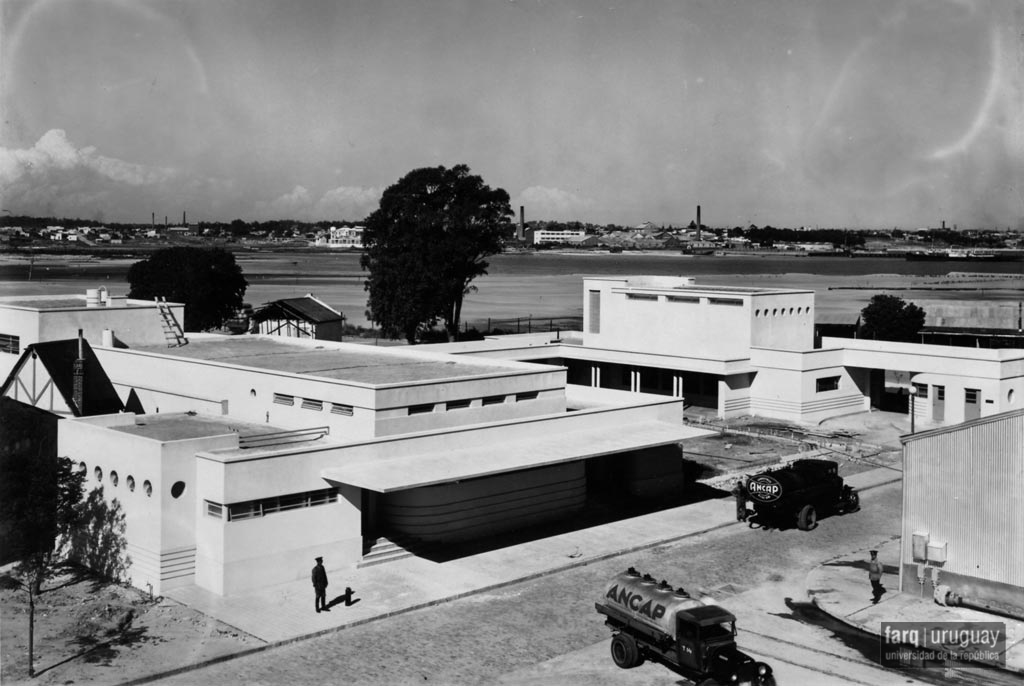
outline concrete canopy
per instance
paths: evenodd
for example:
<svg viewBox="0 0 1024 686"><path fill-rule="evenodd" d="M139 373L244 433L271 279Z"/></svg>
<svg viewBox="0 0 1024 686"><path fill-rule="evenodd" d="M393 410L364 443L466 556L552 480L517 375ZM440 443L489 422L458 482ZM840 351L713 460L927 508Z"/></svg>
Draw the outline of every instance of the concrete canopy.
<svg viewBox="0 0 1024 686"><path fill-rule="evenodd" d="M688 426L656 421L648 421L583 431L572 431L504 442L498 445L487 445L479 448L428 452L398 458L361 460L323 470L320 475L328 482L351 485L381 493L385 493L569 462L605 455L666 445L709 435L715 432Z"/></svg>

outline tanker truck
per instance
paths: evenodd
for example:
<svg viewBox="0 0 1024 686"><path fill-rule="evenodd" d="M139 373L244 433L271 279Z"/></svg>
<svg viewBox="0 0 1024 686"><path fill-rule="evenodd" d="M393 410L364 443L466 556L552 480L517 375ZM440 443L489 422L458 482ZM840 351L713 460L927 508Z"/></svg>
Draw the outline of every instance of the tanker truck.
<svg viewBox="0 0 1024 686"><path fill-rule="evenodd" d="M782 467L765 471L739 482L733 491L736 498L737 519L764 527L790 525L794 524L801 530L807 531L814 528L820 515L854 512L859 508L859 496L853 488L845 484L843 478L838 475L838 463L830 460L812 459L798 459Z"/></svg>
<svg viewBox="0 0 1024 686"><path fill-rule="evenodd" d="M598 613L605 616L605 623L612 631L611 656L617 666L624 669L637 667L647 660L658 663L699 684L770 686L774 684L771 668L738 650L736 644L735 616L721 607L691 596L681 588L674 588L665 581L658 582L649 575L641 575L632 567L625 572L614 577L595 606Z"/></svg>

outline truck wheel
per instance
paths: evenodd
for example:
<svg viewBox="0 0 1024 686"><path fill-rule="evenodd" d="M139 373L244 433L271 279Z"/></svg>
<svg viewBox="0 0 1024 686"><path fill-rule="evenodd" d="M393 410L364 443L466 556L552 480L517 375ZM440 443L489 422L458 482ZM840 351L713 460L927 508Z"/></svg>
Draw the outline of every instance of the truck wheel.
<svg viewBox="0 0 1024 686"><path fill-rule="evenodd" d="M814 528L816 524L817 516L815 508L811 505L805 505L801 510L798 517L797 523L799 530L808 531Z"/></svg>
<svg viewBox="0 0 1024 686"><path fill-rule="evenodd" d="M846 503L845 510L848 513L857 511L859 508L859 495L855 492L851 493Z"/></svg>
<svg viewBox="0 0 1024 686"><path fill-rule="evenodd" d="M623 669L628 669L633 668L642 664L643 660L635 640L630 636L621 633L613 636L610 649L613 660L617 666Z"/></svg>

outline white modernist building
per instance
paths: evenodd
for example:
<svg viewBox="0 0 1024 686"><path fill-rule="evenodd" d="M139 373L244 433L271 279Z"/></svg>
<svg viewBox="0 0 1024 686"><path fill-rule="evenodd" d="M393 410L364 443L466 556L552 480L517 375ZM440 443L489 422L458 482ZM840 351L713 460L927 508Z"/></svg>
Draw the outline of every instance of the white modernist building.
<svg viewBox="0 0 1024 686"><path fill-rule="evenodd" d="M184 321L184 305L177 303L161 303L127 298L123 295L113 295L103 286L78 294L43 296L13 296L0 298L0 379L5 378L28 346L35 343L77 338L80 329L87 340L99 344L105 340L112 345L120 342L126 345L159 345L168 343L168 335L164 330L167 317L179 323Z"/></svg>
<svg viewBox="0 0 1024 686"><path fill-rule="evenodd" d="M708 407L720 418L754 415L800 422L812 422L898 403L903 411L912 411L922 427L947 425L1019 407L1024 389L1024 349L986 349L827 337L814 347L814 291L701 285L691 278L634 276L584 279L584 331L553 338L544 334L492 337L482 341L432 346L449 352L564 365L571 384L684 397L687 404ZM902 396L885 380L895 372L907 380ZM905 392L912 387L918 392L914 397Z"/></svg>
<svg viewBox="0 0 1024 686"><path fill-rule="evenodd" d="M159 592L174 585L195 584L219 595L300 578L307 572L293 561L322 554L340 567L357 565L373 542L384 536L422 543L454 543L564 517L582 509L597 487L617 489L619 498L677 491L685 485L679 442L707 432L683 425L680 399L567 386L563 367L443 354L418 348L393 348L264 336L190 336L186 346L93 347L93 352L119 396L131 397L139 412L68 418L58 426L58 452L75 460L111 504L115 501L125 516L127 572L134 585Z"/></svg>
<svg viewBox="0 0 1024 686"><path fill-rule="evenodd" d="M679 277L622 277L584 280L584 331L495 337L473 342L394 348L259 335L221 336L188 334L188 344L171 348L162 336L160 314L150 310L151 340L134 330L129 338L116 328L141 326L141 320L109 322L110 307L56 308L65 321L53 330L70 339L78 329L100 332L85 355L103 368L102 387L113 389L127 411L89 416L68 416L58 424L58 450L78 462L105 499L124 514L127 573L135 586L160 590L189 583L221 595L305 577L307 569L294 561L322 554L340 567L357 565L380 537L445 545L568 516L594 498L646 497L685 489L680 445L705 431L683 424L683 404L703 404L722 417L753 414L805 422L868 409L884 394L884 372L902 369L918 391L913 410L922 425L952 424L1005 411L1024 397L1024 351L945 347L830 338L814 348L814 293L806 290L716 287ZM23 355L2 393L33 405L36 395L16 395L33 368L69 380L59 367L64 345L36 367Z"/></svg>

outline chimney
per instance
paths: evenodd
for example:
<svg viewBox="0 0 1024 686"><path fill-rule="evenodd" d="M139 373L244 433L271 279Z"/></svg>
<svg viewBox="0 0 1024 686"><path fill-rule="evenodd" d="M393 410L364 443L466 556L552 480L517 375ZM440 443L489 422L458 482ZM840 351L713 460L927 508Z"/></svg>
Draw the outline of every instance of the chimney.
<svg viewBox="0 0 1024 686"><path fill-rule="evenodd" d="M155 228L155 212L151 212L151 226L154 230Z"/></svg>
<svg viewBox="0 0 1024 686"><path fill-rule="evenodd" d="M520 242L524 241L525 234L524 215L524 206L520 205L520 212L519 223L517 233L517 240Z"/></svg>
<svg viewBox="0 0 1024 686"><path fill-rule="evenodd" d="M701 227L701 209L700 205L697 205L696 226L697 224L697 240L700 241L702 236Z"/></svg>
<svg viewBox="0 0 1024 686"><path fill-rule="evenodd" d="M942 220L942 230L945 230L946 228L946 224L945 220Z"/></svg>
<svg viewBox="0 0 1024 686"><path fill-rule="evenodd" d="M187 221L187 211L183 210L183 218L182 225L187 227L188 226Z"/></svg>
<svg viewBox="0 0 1024 686"><path fill-rule="evenodd" d="M84 356L84 348L83 329L78 329L78 348L77 357L73 364L73 397L72 399L79 416L84 416L84 365L85 361Z"/></svg>

